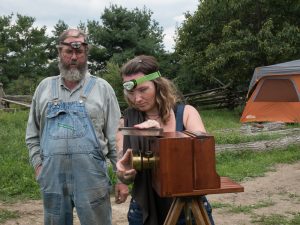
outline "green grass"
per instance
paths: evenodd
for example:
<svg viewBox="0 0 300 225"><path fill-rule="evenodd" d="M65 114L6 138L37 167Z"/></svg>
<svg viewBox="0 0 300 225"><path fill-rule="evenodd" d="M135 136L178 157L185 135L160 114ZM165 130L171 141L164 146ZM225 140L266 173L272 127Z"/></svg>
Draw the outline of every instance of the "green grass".
<svg viewBox="0 0 300 225"><path fill-rule="evenodd" d="M1 142L0 147L0 200L9 200L17 197L18 199L27 198L31 198L33 199L40 198L39 189L37 184L34 179L33 170L29 164L28 155L28 151L25 144L25 132L28 114L28 111L22 111L15 113L0 113L0 138Z"/></svg>
<svg viewBox="0 0 300 225"><path fill-rule="evenodd" d="M29 163L28 152L25 142L25 132L28 114L28 111L19 111L12 113L0 112L0 175L0 201L12 201L26 199L40 199L39 187L35 180L33 169ZM272 170L273 166L278 163L291 163L300 160L299 146L290 146L284 149L279 149L261 152L244 151L238 152L225 152L217 154L217 170L220 176L227 176L237 181L240 181L252 177L263 176L265 172ZM224 110L222 111L213 111L203 111L201 114L208 131L217 132L221 129L231 129L240 127L239 118L239 113L236 111L232 112ZM114 184L116 179L110 168L109 174ZM232 139L236 138L236 134L232 134Z"/></svg>
<svg viewBox="0 0 300 225"><path fill-rule="evenodd" d="M216 144L233 144L249 142L267 140L271 140L279 138L285 136L284 134L260 133L256 135L250 135L242 134L240 131L241 124L239 120L241 114L241 110L237 109L233 111L226 110L225 108L221 110L205 110L200 112L205 126L208 133L214 135ZM288 124L287 127L290 128L296 128L300 127L300 124Z"/></svg>
<svg viewBox="0 0 300 225"><path fill-rule="evenodd" d="M240 128L241 124L239 122L240 115L240 111L238 110L231 111L227 110L223 109L225 110L208 110L200 111L200 113L207 131L210 133L214 133L216 131L225 129L229 129Z"/></svg>
<svg viewBox="0 0 300 225"><path fill-rule="evenodd" d="M117 177L115 173L113 171L112 166L109 166L108 169L108 174L111 180L113 186L114 185L115 185L117 181Z"/></svg>
<svg viewBox="0 0 300 225"><path fill-rule="evenodd" d="M268 225L296 225L300 224L300 213L290 213L291 215L289 219L289 217L278 214L272 214L267 216L263 215L259 215L253 212L253 210L260 209L265 207L269 207L274 205L274 203L270 198L269 200L263 201L259 201L255 204L249 205L237 205L225 203L217 202L212 202L211 204L213 209L222 208L226 208L224 209L228 212L237 214L238 213L248 214L252 217L251 221L253 224Z"/></svg>
<svg viewBox="0 0 300 225"><path fill-rule="evenodd" d="M251 205L239 205L237 206L233 205L229 210L229 212L236 213L252 213L253 210L261 208L268 207L274 205L274 201L273 203L270 199L269 201L259 201L258 203Z"/></svg>
<svg viewBox="0 0 300 225"><path fill-rule="evenodd" d="M214 135L216 143L219 144L235 144L249 142L267 140L271 140L283 137L283 135L281 134L261 133L257 135L248 135L242 134L238 131L225 132L219 131L214 131L216 132L211 132L212 135Z"/></svg>
<svg viewBox="0 0 300 225"><path fill-rule="evenodd" d="M243 151L231 152L224 152L217 154L216 158L217 162L216 164L217 170L220 176L226 176L231 177L234 181L241 181L246 179L250 177L255 177L264 176L265 172L270 171L275 164L282 163L292 163L300 160L300 155L299 146L295 145L291 145L284 149L276 149L267 151L263 151L259 152L247 150Z"/></svg>
<svg viewBox="0 0 300 225"><path fill-rule="evenodd" d="M0 224L1 224L10 219L20 218L18 217L20 217L17 211L11 211L0 209Z"/></svg>
<svg viewBox="0 0 300 225"><path fill-rule="evenodd" d="M228 203L214 202L210 202L211 205L213 209L222 208L228 208L232 206L232 205Z"/></svg>
<svg viewBox="0 0 300 225"><path fill-rule="evenodd" d="M255 215L255 218L251 221L257 224L266 225L299 225L300 223L300 213L297 214L295 214L292 219L290 219L286 216L285 216L278 214L273 214L269 216L259 216Z"/></svg>

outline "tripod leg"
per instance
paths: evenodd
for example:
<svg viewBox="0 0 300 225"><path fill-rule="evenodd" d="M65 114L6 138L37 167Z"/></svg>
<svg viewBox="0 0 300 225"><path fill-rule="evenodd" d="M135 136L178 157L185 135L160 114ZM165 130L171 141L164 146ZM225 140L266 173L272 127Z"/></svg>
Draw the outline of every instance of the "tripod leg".
<svg viewBox="0 0 300 225"><path fill-rule="evenodd" d="M205 224L210 225L211 225L210 220L209 218L203 202L199 199L197 199L197 201L199 205L201 212L202 215L205 221Z"/></svg>
<svg viewBox="0 0 300 225"><path fill-rule="evenodd" d="M185 202L181 200L182 199L176 197L173 201L170 209L167 215L166 219L164 223L164 225L175 225L177 222L180 214L185 203Z"/></svg>
<svg viewBox="0 0 300 225"><path fill-rule="evenodd" d="M192 204L192 211L195 219L196 225L211 225L211 224L209 220L203 204L201 201L194 198L193 197Z"/></svg>

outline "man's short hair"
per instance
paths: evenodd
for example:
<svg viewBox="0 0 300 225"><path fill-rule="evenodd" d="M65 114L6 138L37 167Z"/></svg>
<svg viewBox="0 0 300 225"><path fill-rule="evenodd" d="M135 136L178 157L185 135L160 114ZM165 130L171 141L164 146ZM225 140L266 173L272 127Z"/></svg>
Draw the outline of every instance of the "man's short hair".
<svg viewBox="0 0 300 225"><path fill-rule="evenodd" d="M62 45L67 45L71 46L71 47L76 49L82 45L86 46L86 49L88 49L88 43L87 39L88 39L86 34L82 31L77 29L67 29L59 36L58 43L57 47L59 51L62 49ZM78 38L83 36L84 40L82 43L81 41L79 46L77 42L76 43L72 45L70 42L70 44L63 41L70 37Z"/></svg>

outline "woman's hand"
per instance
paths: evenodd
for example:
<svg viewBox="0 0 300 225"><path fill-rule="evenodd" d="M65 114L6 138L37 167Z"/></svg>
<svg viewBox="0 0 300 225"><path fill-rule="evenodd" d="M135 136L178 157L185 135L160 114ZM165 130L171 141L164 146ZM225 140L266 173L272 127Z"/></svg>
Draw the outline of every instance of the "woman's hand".
<svg viewBox="0 0 300 225"><path fill-rule="evenodd" d="M116 165L117 169L117 176L121 182L125 184L129 184L133 182L136 174L137 173L135 169L133 168L132 161L133 156L132 155L132 149L127 149L126 153L123 156L117 163Z"/></svg>
<svg viewBox="0 0 300 225"><path fill-rule="evenodd" d="M135 128L143 129L150 128L160 128L160 126L159 122L158 122L155 120L147 120L139 124L134 125Z"/></svg>

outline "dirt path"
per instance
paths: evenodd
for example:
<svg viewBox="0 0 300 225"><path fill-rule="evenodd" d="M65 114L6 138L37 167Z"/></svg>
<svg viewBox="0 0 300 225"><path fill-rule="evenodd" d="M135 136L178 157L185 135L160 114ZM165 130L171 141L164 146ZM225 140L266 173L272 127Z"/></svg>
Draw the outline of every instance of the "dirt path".
<svg viewBox="0 0 300 225"><path fill-rule="evenodd" d="M254 221L257 220L264 216L270 216L274 214L277 214L287 218L292 218L295 214L300 213L300 162L289 165L277 165L273 172L269 172L264 176L241 183L245 189L244 193L233 194L211 195L207 196L210 202L217 206L213 209L213 214L216 225L246 225L259 224ZM4 209L12 211L18 211L20 218L7 221L2 225L39 225L43 224L43 219L42 205L41 201L28 201L12 204L6 204L0 203L0 209ZM126 225L127 223L126 215L128 207L128 201L121 205L116 205L112 198L113 216L113 225ZM239 208L238 212L230 212L234 208ZM75 215L75 225L80 225Z"/></svg>
<svg viewBox="0 0 300 225"><path fill-rule="evenodd" d="M274 172L269 172L264 176L241 183L245 187L245 192L236 194L210 195L208 197L211 202L216 202L224 204L227 204L253 209L248 212L242 213L232 213L228 212L230 207L214 209L213 213L215 221L217 225L245 225L260 224L253 221L260 219L258 218L267 217L276 214L281 215L282 217L292 218L295 214L300 213L300 162L290 165L283 164L281 165L277 165Z"/></svg>

